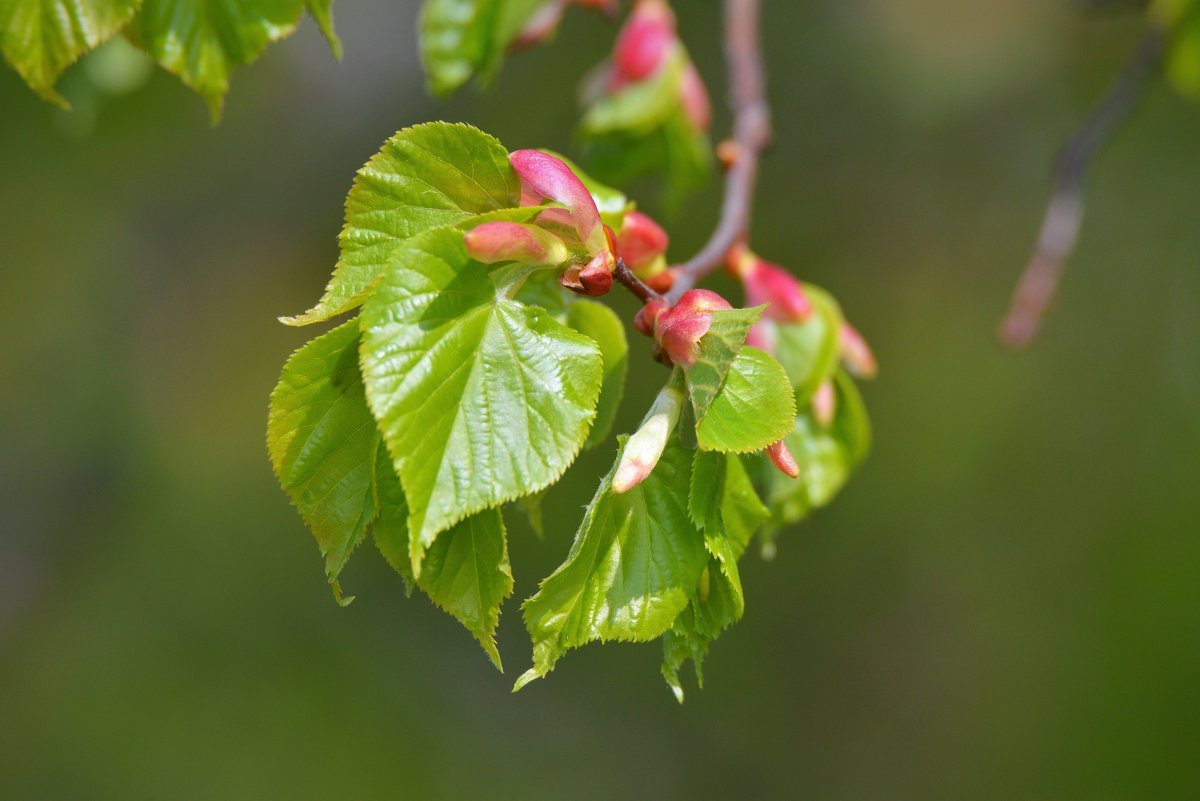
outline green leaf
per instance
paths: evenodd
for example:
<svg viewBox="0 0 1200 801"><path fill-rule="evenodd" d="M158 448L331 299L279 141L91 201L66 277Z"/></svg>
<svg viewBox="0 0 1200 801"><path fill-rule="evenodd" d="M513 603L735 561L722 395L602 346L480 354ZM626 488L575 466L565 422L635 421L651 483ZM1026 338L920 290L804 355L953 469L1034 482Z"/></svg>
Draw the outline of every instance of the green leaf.
<svg viewBox="0 0 1200 801"><path fill-rule="evenodd" d="M707 559L703 539L688 517L687 504L691 467L691 452L681 447L676 437L667 447L649 478L622 495L611 492L611 470L588 508L566 561L540 585L539 591L523 605L525 621L533 641L533 667L518 679L514 691L549 672L565 651L596 640L646 641L664 634L689 603Z"/></svg>
<svg viewBox="0 0 1200 801"><path fill-rule="evenodd" d="M784 370L775 359L757 348L745 346L737 355L728 372L724 383L704 418L697 423L696 433L701 449L742 453L761 450L782 438L791 430L796 413L793 393Z"/></svg>
<svg viewBox="0 0 1200 801"><path fill-rule="evenodd" d="M768 513L753 488L739 457L735 455L697 451L694 457L692 478L689 496L689 515L703 531L709 558L698 587L687 608L664 636L664 656L662 674L679 701L683 702L684 692L678 673L687 660L693 661L698 682L702 686L702 662L712 641L726 628L741 618L744 610L744 599L737 564L755 530L767 519Z"/></svg>
<svg viewBox="0 0 1200 801"><path fill-rule="evenodd" d="M668 58L667 63L648 79L632 83L615 93L604 96L588 108L580 124L582 134L586 137L601 136L616 133L635 137L648 135L661 127L680 103L680 83L688 59L682 49L677 47Z"/></svg>
<svg viewBox="0 0 1200 801"><path fill-rule="evenodd" d="M499 510L487 510L460 522L441 534L426 554L420 579L414 581L411 568L407 522L407 506L400 483L386 449L380 446L376 463L376 490L381 511L373 529L376 545L387 561L404 579L409 595L415 583L440 608L454 616L475 636L498 669L503 670L494 637L502 601L512 593L513 581L508 560L505 527Z"/></svg>
<svg viewBox="0 0 1200 801"><path fill-rule="evenodd" d="M304 314L282 320L290 325L303 325L330 319L360 305L398 246L413 235L436 228L480 221L476 216L508 209L486 219L528 220L540 212L536 208L518 209L521 182L509 165L507 152L497 139L468 125L437 122L409 127L395 134L357 174L346 201L346 222L340 236L341 258L319 304Z"/></svg>
<svg viewBox="0 0 1200 801"><path fill-rule="evenodd" d="M268 446L273 467L280 482L315 535L326 564L326 574L332 583L379 513L374 486L374 459L381 439L366 403L358 361L359 330L353 320L315 339L296 352L286 363L279 383L271 395L268 429Z"/></svg>
<svg viewBox="0 0 1200 801"><path fill-rule="evenodd" d="M804 403L811 397L821 383L836 369L839 356L840 334L843 318L840 308L832 296L816 286L804 283L804 291L812 303L814 313L801 325L768 320L766 336L773 342L773 352L785 370L795 390L797 403Z"/></svg>
<svg viewBox="0 0 1200 801"><path fill-rule="evenodd" d="M621 320L612 309L601 303L580 299L571 304L568 311L567 326L595 341L599 348L603 362L603 380L597 413L584 447L590 448L600 444L608 437L623 395L628 363L628 344Z"/></svg>
<svg viewBox="0 0 1200 801"><path fill-rule="evenodd" d="M434 603L458 619L478 640L496 667L504 672L494 637L502 601L512 593L513 583L507 552L505 527L499 509L491 509L472 515L441 534L426 553L418 584Z"/></svg>
<svg viewBox="0 0 1200 801"><path fill-rule="evenodd" d="M270 43L286 38L295 30L303 9L303 0L155 0L145 0L141 11L127 31L133 40L162 66L200 94L208 104L213 122L220 118L223 102L234 65L253 63Z"/></svg>
<svg viewBox="0 0 1200 801"><path fill-rule="evenodd" d="M800 469L800 476L793 480L773 469L764 470L767 502L772 512L772 523L775 528L804 519L812 510L828 504L845 484L851 473L863 460L869 451L871 434L870 425L861 397L853 381L845 371L839 370L835 379L837 404L835 418L828 428L822 427L807 408L796 418L794 429L786 438L786 442Z"/></svg>
<svg viewBox="0 0 1200 801"><path fill-rule="evenodd" d="M44 99L66 108L68 103L53 89L64 70L82 56L114 36L133 18L142 3L138 0L0 0L0 52L33 90Z"/></svg>
<svg viewBox="0 0 1200 801"><path fill-rule="evenodd" d="M594 341L556 322L544 311L508 298L514 287L497 288L484 265L469 259L459 232L441 228L412 239L396 251L378 287L363 306L361 357L369 402L397 466L409 507L410 548L414 571L419 577L422 556L440 532L469 515L537 491L555 482L579 452L593 419L603 376L602 356Z"/></svg>
<svg viewBox="0 0 1200 801"><path fill-rule="evenodd" d="M452 93L469 81L475 74L493 59L493 51L496 46L495 35L501 9L501 0L425 0L421 10L419 23L421 60L427 75L429 91L433 94L444 96Z"/></svg>
<svg viewBox="0 0 1200 801"><path fill-rule="evenodd" d="M306 7L329 44L336 60L341 61L343 54L342 44L335 31L332 8L332 0L306 0Z"/></svg>
<svg viewBox="0 0 1200 801"><path fill-rule="evenodd" d="M735 358L740 351L752 326L759 320L767 306L763 305L753 308L719 310L712 313L711 328L699 341L699 355L695 364L685 370L690 397L697 421L704 419L717 395Z"/></svg>
<svg viewBox="0 0 1200 801"><path fill-rule="evenodd" d="M376 500L379 507L379 514L372 531L376 546L389 565L399 573L404 580L407 592L410 596L415 584L409 554L409 544L407 520L408 510L402 487L385 444L381 440L377 449L374 478Z"/></svg>

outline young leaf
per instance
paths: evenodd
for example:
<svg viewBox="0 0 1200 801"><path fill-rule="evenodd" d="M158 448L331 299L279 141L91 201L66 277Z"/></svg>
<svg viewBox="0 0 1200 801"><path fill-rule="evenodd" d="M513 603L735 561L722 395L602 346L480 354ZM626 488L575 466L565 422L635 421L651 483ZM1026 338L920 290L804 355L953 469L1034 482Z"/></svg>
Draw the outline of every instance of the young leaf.
<svg viewBox="0 0 1200 801"><path fill-rule="evenodd" d="M354 320L318 337L297 351L286 363L279 383L271 396L268 430L268 446L275 474L315 536L326 562L326 574L333 583L379 512L374 485L374 459L381 439L366 403L358 362L359 330Z"/></svg>
<svg viewBox="0 0 1200 801"><path fill-rule="evenodd" d="M556 322L544 310L524 305L506 296L514 287L498 288L483 265L468 258L460 232L441 228L415 237L396 251L377 288L363 307L361 356L368 399L397 466L409 507L410 548L414 572L419 576L422 557L439 532L467 516L536 491L555 482L579 452L594 416L603 374L602 356L594 341Z"/></svg>
<svg viewBox="0 0 1200 801"><path fill-rule="evenodd" d="M142 0L74 0L70 3L59 0L0 0L0 52L32 89L42 98L65 108L68 104L54 89L56 82L66 68L120 31L134 17Z"/></svg>
<svg viewBox="0 0 1200 801"><path fill-rule="evenodd" d="M605 440L609 434L623 395L628 363L628 345L624 328L618 316L606 305L592 301L580 299L572 303L568 311L567 326L595 341L599 347L603 361L603 380L597 413L584 447L591 448Z"/></svg>
<svg viewBox="0 0 1200 801"><path fill-rule="evenodd" d="M496 47L495 32L499 18L502 0L426 0L421 9L419 22L421 59L427 75L429 90L432 94L445 96L460 88L478 71L491 61Z"/></svg>
<svg viewBox="0 0 1200 801"><path fill-rule="evenodd" d="M845 371L839 370L836 376L836 416L828 428L821 426L807 409L796 418L794 428L785 440L800 469L800 477L792 479L773 470L765 470L767 502L772 512L772 523L775 528L805 518L812 510L827 505L844 485L853 469L865 458L870 446L870 424L860 395L853 381Z"/></svg>
<svg viewBox="0 0 1200 801"><path fill-rule="evenodd" d="M664 658L662 674L679 701L683 701L684 692L678 671L688 659L693 661L698 683L702 686L702 661L711 643L722 631L740 618L744 610L744 601L737 564L753 534L768 518L768 512L755 492L738 455L696 451L689 500L689 514L703 530L709 560L699 586L688 607L664 637Z"/></svg>
<svg viewBox="0 0 1200 801"><path fill-rule="evenodd" d="M711 313L712 323L708 331L699 341L699 357L694 365L685 370L689 393L697 420L704 419L717 395L735 358L744 344L749 330L761 318L765 305L753 308L718 310Z"/></svg>
<svg viewBox="0 0 1200 801"><path fill-rule="evenodd" d="M308 312L282 321L294 325L304 325L329 319L359 306L396 248L407 239L425 230L465 223L480 215L506 209L512 210L486 218L525 221L539 213L537 209L518 209L521 183L509 164L507 150L494 138L468 125L439 122L422 124L399 131L358 173L346 201L346 222L340 237L341 258L320 302Z"/></svg>
<svg viewBox="0 0 1200 801"><path fill-rule="evenodd" d="M801 324L766 321L768 340L772 341L774 354L787 373L795 390L797 402L803 403L814 394L817 388L836 368L839 352L839 334L843 321L842 311L833 297L823 290L810 284L804 284L804 291L812 305L812 315Z"/></svg>
<svg viewBox="0 0 1200 801"><path fill-rule="evenodd" d="M418 585L436 605L453 615L476 637L496 667L504 672L494 638L502 602L513 592L513 582L507 552L505 527L499 509L490 509L471 516L441 533L425 555Z"/></svg>
<svg viewBox="0 0 1200 801"><path fill-rule="evenodd" d="M129 36L163 67L199 93L208 105L214 122L219 119L234 65L253 63L271 43L285 38L295 31L305 0L239 0L235 2L212 2L208 0L145 0L141 11L127 29Z"/></svg>
<svg viewBox="0 0 1200 801"><path fill-rule="evenodd" d="M341 61L343 53L343 48L340 40L335 31L333 19L332 0L306 0L306 7L326 39L336 60Z"/></svg>
<svg viewBox="0 0 1200 801"><path fill-rule="evenodd" d="M703 419L699 419L696 430L699 446L705 450L744 453L761 450L782 438L792 429L795 416L795 404L792 390L784 370L775 359L757 348L746 346L739 351L728 371L721 389Z"/></svg>
<svg viewBox="0 0 1200 801"><path fill-rule="evenodd" d="M404 578L409 594L416 583L436 605L454 616L477 638L496 667L503 671L494 638L501 604L512 592L513 582L507 554L505 526L499 510L486 510L462 521L441 534L426 554L420 578L414 581L409 554L407 507L400 483L386 450L381 443L376 464L375 482L380 514L373 528L376 545L387 561Z"/></svg>
<svg viewBox="0 0 1200 801"><path fill-rule="evenodd" d="M702 537L688 517L687 504L691 467L691 452L681 447L676 438L669 444L649 478L622 494L611 491L612 472L605 478L586 512L566 561L540 585L539 591L523 605L525 621L533 641L533 667L518 679L514 691L549 672L565 651L595 640L645 641L663 635L688 603L698 583L707 558Z"/></svg>

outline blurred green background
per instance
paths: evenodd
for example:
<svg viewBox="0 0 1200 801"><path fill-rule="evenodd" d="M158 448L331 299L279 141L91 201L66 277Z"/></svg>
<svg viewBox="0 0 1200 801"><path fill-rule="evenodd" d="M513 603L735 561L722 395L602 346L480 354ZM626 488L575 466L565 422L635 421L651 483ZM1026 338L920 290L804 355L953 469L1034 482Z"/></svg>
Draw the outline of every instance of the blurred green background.
<svg viewBox="0 0 1200 801"><path fill-rule="evenodd" d="M1045 0L877 0L765 3L766 48L779 141L762 175L755 248L834 292L880 353L882 376L865 390L877 431L874 456L834 505L783 536L776 561L746 560L747 616L712 648L703 689L678 706L658 675L659 645L591 646L569 655L548 679L509 695L530 654L516 606L562 558L612 449L585 455L546 502L547 542L536 542L519 514L509 514L517 594L502 616L499 646L509 672L500 676L459 624L403 588L371 549L362 549L343 578L358 602L340 610L326 588L315 544L272 477L263 445L267 397L285 357L311 335L274 322L315 300L335 260L343 199L356 170L395 129L427 119L469 120L515 147L570 147L575 80L608 49L614 27L576 11L555 44L511 59L492 92L439 103L425 97L415 58L412 0L339 0L336 10L347 58L336 65L311 24L236 76L222 125L210 129L202 102L163 72L128 94L106 64L76 67L62 85L79 110L68 116L36 100L10 71L0 70L0 698L0 799L922 799L1200 799L1200 109L1160 85L1098 165L1082 243L1041 342L1025 355L1002 353L992 335L1040 222L1051 159L1140 37L1137 15L1093 14ZM683 31L718 101L723 95L716 3L680 0ZM689 254L711 229L719 193L715 186L671 220L676 258ZM620 430L639 420L662 373L636 345Z"/></svg>

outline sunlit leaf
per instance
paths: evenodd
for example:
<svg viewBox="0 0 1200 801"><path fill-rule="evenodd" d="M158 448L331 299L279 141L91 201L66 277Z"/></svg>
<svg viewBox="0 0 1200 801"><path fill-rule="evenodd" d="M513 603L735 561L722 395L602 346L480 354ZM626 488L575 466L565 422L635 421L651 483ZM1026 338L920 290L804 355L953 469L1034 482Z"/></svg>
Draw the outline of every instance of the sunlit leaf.
<svg viewBox="0 0 1200 801"><path fill-rule="evenodd" d="M469 259L458 231L441 228L415 237L396 251L376 290L363 307L362 363L370 404L396 463L409 507L410 546L414 570L419 575L422 555L440 532L467 516L542 489L557 480L579 452L594 416L603 376L602 356L594 341L556 322L544 311L508 298L515 287L497 287L485 266Z"/></svg>
<svg viewBox="0 0 1200 801"><path fill-rule="evenodd" d="M612 309L601 303L580 299L570 305L567 315L567 325L596 342L602 355L604 376L597 413L585 445L590 448L604 442L608 437L623 395L628 365L628 344L621 320Z"/></svg>
<svg viewBox="0 0 1200 801"><path fill-rule="evenodd" d="M712 312L712 323L707 333L700 339L698 357L695 363L685 370L689 395L697 420L704 419L724 382L730 367L741 349L752 326L758 321L766 307L761 306L753 308L720 310Z"/></svg>
<svg viewBox="0 0 1200 801"><path fill-rule="evenodd" d="M698 421L696 432L700 447L709 450L743 453L760 450L784 437L792 428L795 417L795 404L792 390L784 370L775 359L757 348L745 346L738 353L729 370L719 392L704 418Z"/></svg>

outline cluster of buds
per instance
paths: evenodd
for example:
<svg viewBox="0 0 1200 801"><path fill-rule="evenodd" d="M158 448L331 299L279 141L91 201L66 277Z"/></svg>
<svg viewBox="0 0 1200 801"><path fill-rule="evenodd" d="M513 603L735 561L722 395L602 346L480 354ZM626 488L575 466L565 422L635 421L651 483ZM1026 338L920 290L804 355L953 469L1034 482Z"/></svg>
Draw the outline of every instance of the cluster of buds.
<svg viewBox="0 0 1200 801"><path fill-rule="evenodd" d="M653 80L661 75L664 69L679 68L678 99L686 117L696 131L706 132L710 126L712 113L711 103L703 81L677 35L675 14L665 0L638 0L618 37L609 67L603 78L603 91L611 97L629 87Z"/></svg>
<svg viewBox="0 0 1200 801"><path fill-rule="evenodd" d="M654 291L661 293L668 292L673 283L675 273L668 267L665 255L669 242L669 236L661 226L648 216L638 211L632 211L626 214L620 233L617 238L617 249L620 257L629 268Z"/></svg>
<svg viewBox="0 0 1200 801"><path fill-rule="evenodd" d="M618 0L545 0L530 16L509 46L512 50L523 49L547 40L555 33L567 9L572 4L601 11L610 16L615 16L618 10Z"/></svg>

